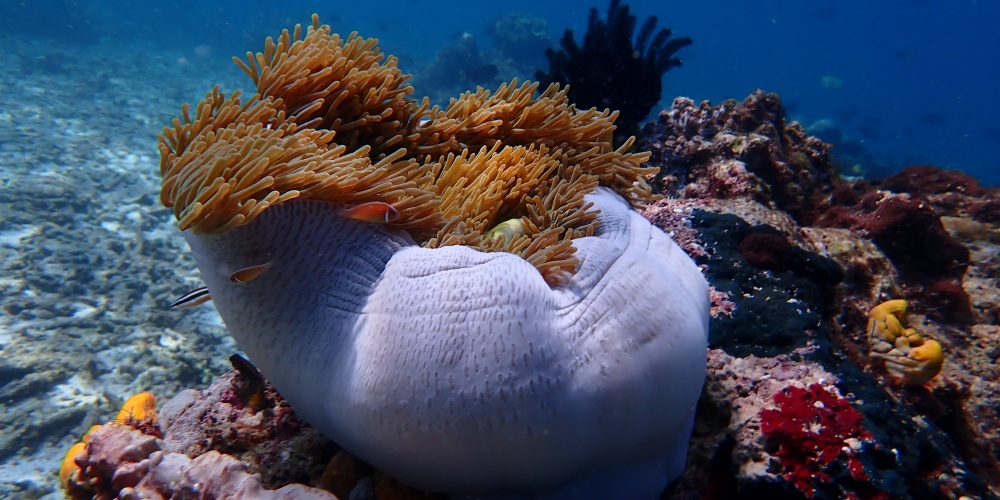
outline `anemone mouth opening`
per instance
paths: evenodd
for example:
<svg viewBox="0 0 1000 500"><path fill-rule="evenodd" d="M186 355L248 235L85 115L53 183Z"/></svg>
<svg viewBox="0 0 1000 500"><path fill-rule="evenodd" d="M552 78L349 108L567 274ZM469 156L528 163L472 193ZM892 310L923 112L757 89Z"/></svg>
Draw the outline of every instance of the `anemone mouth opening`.
<svg viewBox="0 0 1000 500"><path fill-rule="evenodd" d="M456 97L444 109L410 97L413 91L395 58L379 51L377 39L365 39L353 33L343 39L314 15L310 26L284 30L277 39L267 38L263 51L234 61L252 79L257 92L244 101L239 90L227 96L216 85L193 110L187 105L160 136L161 203L173 209L181 229L199 233L223 233L249 222L270 206L295 199L319 200L346 206L375 202L389 204L399 215L387 225L407 231L417 243L429 248L461 244L485 251L513 252L534 265L551 283L575 272L578 263L571 240L595 233L597 216L583 197L600 185L611 187L636 207L653 198L646 180L658 169L643 167L650 154L629 152L634 137L616 150L611 147L617 111L579 110L568 100L567 89L554 84L539 92L538 83L510 81L493 92L479 88ZM520 220L519 230L502 239L493 237L492 229L511 220Z"/></svg>

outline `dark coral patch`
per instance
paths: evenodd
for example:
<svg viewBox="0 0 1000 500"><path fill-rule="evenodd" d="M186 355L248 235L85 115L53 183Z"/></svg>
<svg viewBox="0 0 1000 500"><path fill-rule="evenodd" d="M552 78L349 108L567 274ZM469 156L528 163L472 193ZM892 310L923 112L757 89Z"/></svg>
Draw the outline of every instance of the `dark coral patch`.
<svg viewBox="0 0 1000 500"><path fill-rule="evenodd" d="M833 190L824 208L815 219L815 225L821 227L847 229L862 231L884 252L898 270L905 281L916 283L932 283L942 279L959 280L969 264L969 250L952 237L944 227L934 204L919 196L893 193L874 189L860 181L851 184L842 184Z"/></svg>
<svg viewBox="0 0 1000 500"><path fill-rule="evenodd" d="M726 293L737 304L731 315L720 315L710 321L710 347L723 349L731 355L741 357L751 354L758 356L773 356L803 345L810 339L809 332L818 332L828 296L843 276L841 269L830 260L789 244L776 229L765 225L752 226L737 216L694 210L691 225L698 230L706 253L694 259L707 267L705 273L709 283L719 291ZM763 269L751 263L741 252L741 243L751 236L758 241L783 240L787 246L781 253L784 257L782 269ZM773 254L756 261L761 265L776 266Z"/></svg>
<svg viewBox="0 0 1000 500"><path fill-rule="evenodd" d="M874 212L862 219L860 227L868 232L869 236L890 258L904 277L922 282L935 281L942 278L960 278L968 265L969 255L968 249L953 239L944 228L937 214L930 205L918 199L899 197L888 197L879 202Z"/></svg>
<svg viewBox="0 0 1000 500"><path fill-rule="evenodd" d="M792 254L792 246L785 238L778 234L760 233L751 233L742 239L737 248L745 260L758 269L780 271L786 270Z"/></svg>
<svg viewBox="0 0 1000 500"><path fill-rule="evenodd" d="M925 287L916 299L921 309L932 319L953 323L964 324L970 323L972 319L972 310L969 296L958 281L954 280L942 279Z"/></svg>
<svg viewBox="0 0 1000 500"><path fill-rule="evenodd" d="M976 179L962 172L955 170L946 170L933 166L912 166L904 169L898 173L881 180L880 187L894 192L901 193L940 194L949 193L962 193L973 196L981 195L982 191Z"/></svg>
<svg viewBox="0 0 1000 500"><path fill-rule="evenodd" d="M878 188L898 193L907 193L920 196L929 202L939 214L958 217L970 216L977 221L991 223L1000 223L1000 188L983 188L976 179L962 172L954 170L946 170L932 166L911 166L894 175L872 183Z"/></svg>

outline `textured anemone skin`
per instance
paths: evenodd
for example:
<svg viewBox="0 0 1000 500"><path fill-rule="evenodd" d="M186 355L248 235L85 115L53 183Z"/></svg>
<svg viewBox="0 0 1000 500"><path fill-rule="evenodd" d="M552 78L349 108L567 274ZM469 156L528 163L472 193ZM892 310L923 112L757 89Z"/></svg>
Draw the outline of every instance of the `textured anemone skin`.
<svg viewBox="0 0 1000 500"><path fill-rule="evenodd" d="M336 206L314 201L292 201L269 208L251 223L221 235L185 234L218 311L240 346L303 418L352 453L409 485L429 491L502 497L572 498L646 495L654 499L682 470L695 407L705 378L709 301L707 285L698 268L672 240L629 208L625 200L604 187L587 196L600 211L597 235L574 240L581 267L568 283L551 289L531 264L509 253L483 253L466 247L420 248L403 231L340 217ZM267 262L273 267L249 283L235 284L228 280L233 271Z"/></svg>

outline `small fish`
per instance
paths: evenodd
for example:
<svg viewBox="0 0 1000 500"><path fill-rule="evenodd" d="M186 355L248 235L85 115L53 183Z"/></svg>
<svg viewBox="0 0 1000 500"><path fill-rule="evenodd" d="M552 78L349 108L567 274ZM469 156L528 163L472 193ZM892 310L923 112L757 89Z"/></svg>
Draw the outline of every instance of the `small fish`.
<svg viewBox="0 0 1000 500"><path fill-rule="evenodd" d="M527 234L526 228L521 218L507 220L497 225L488 231L483 236L483 241L497 237L503 238L505 245L509 245L511 241L519 236Z"/></svg>
<svg viewBox="0 0 1000 500"><path fill-rule="evenodd" d="M246 387L239 391L239 396L246 401L248 407L255 411L261 409L266 400L265 394L266 386L266 382L263 376L259 371L249 360L238 354L232 354L229 359L232 365L247 382Z"/></svg>
<svg viewBox="0 0 1000 500"><path fill-rule="evenodd" d="M270 269L273 263L271 262L267 262L263 264L252 266L241 269L231 274L229 278L229 281L236 284L245 284L257 278L269 269Z"/></svg>
<svg viewBox="0 0 1000 500"><path fill-rule="evenodd" d="M207 287L203 286L194 289L186 293L170 304L170 308L177 310L191 308L205 303L211 300L211 298Z"/></svg>
<svg viewBox="0 0 1000 500"><path fill-rule="evenodd" d="M391 205L381 202L368 202L351 207L347 207L340 211L340 215L349 218L361 221L380 223L387 223L392 222L398 219L399 215L398 211Z"/></svg>

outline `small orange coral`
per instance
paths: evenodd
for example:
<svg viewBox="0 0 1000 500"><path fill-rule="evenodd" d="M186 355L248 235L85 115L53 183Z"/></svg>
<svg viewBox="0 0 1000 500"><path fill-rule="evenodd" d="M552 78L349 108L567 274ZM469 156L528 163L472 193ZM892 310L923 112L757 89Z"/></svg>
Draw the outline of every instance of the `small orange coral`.
<svg viewBox="0 0 1000 500"><path fill-rule="evenodd" d="M81 441L72 446L65 456L60 468L59 473L60 483L66 485L72 478L75 472L80 469L76 462L76 458L80 453L85 452L86 444L89 440L89 436L95 431L101 427L100 425L93 425L83 437Z"/></svg>
<svg viewBox="0 0 1000 500"><path fill-rule="evenodd" d="M115 422L122 423L130 421L144 421L148 420L155 424L157 418L157 414L155 410L155 397L150 393L144 392L135 395L131 397L125 402L117 416Z"/></svg>
<svg viewBox="0 0 1000 500"><path fill-rule="evenodd" d="M150 393L144 392L135 395L126 400L118 414L111 424L128 424L136 422L145 422L155 425L157 421L157 414L155 410L155 397ZM59 471L59 477L61 485L68 486L74 479L75 473L80 470L75 460L80 454L85 452L90 435L103 426L94 424L88 431L81 440L72 446L65 455Z"/></svg>

